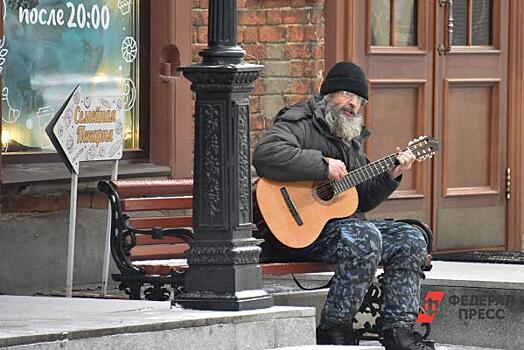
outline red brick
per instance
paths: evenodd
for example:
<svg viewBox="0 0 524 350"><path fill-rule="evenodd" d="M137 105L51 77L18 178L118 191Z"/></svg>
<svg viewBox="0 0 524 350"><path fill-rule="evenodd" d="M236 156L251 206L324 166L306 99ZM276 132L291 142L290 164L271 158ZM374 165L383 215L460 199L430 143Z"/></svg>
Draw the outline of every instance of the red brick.
<svg viewBox="0 0 524 350"><path fill-rule="evenodd" d="M208 28L206 25L205 27L203 26L204 27L199 27L197 30L197 42L200 43L207 43L208 35Z"/></svg>
<svg viewBox="0 0 524 350"><path fill-rule="evenodd" d="M253 147L254 147L259 139L261 138L264 133L263 131L253 131L250 133L251 145ZM267 122L266 124L266 129L267 127Z"/></svg>
<svg viewBox="0 0 524 350"><path fill-rule="evenodd" d="M322 84L322 79L318 79L313 81L312 80L311 93L314 94L318 94L320 90L321 82Z"/></svg>
<svg viewBox="0 0 524 350"><path fill-rule="evenodd" d="M209 0L200 0L200 5L199 3L200 8L203 8L208 9L209 7Z"/></svg>
<svg viewBox="0 0 524 350"><path fill-rule="evenodd" d="M291 3L291 7L305 7L306 5L306 0L292 0Z"/></svg>
<svg viewBox="0 0 524 350"><path fill-rule="evenodd" d="M298 94L309 94L311 90L311 80L309 79L294 79L290 85L290 88L293 93Z"/></svg>
<svg viewBox="0 0 524 350"><path fill-rule="evenodd" d="M238 18L238 24L241 25L261 25L266 24L266 15L265 11L255 10L241 10L243 11L239 11Z"/></svg>
<svg viewBox="0 0 524 350"><path fill-rule="evenodd" d="M265 126L264 119L260 114L252 114L250 117L250 130L263 130Z"/></svg>
<svg viewBox="0 0 524 350"><path fill-rule="evenodd" d="M322 8L316 7L311 10L311 15L310 17L311 23L316 23L314 24L320 23L324 23L324 12Z"/></svg>
<svg viewBox="0 0 524 350"><path fill-rule="evenodd" d="M294 77L302 77L304 74L304 60L294 60L296 61L291 61L291 76Z"/></svg>
<svg viewBox="0 0 524 350"><path fill-rule="evenodd" d="M295 25L293 26L288 26L288 41L291 42L299 42L304 41L304 27Z"/></svg>
<svg viewBox="0 0 524 350"><path fill-rule="evenodd" d="M287 28L286 27L270 26L264 26L259 29L259 41L262 42L280 42L285 41Z"/></svg>
<svg viewBox="0 0 524 350"><path fill-rule="evenodd" d="M325 1L329 1L327 0L292 0L291 2L291 6L294 7L314 6L318 6L323 5Z"/></svg>
<svg viewBox="0 0 524 350"><path fill-rule="evenodd" d="M259 112L259 102L260 100L258 96L250 96L250 113L255 113Z"/></svg>
<svg viewBox="0 0 524 350"><path fill-rule="evenodd" d="M237 34L237 43L243 42L244 40L244 31L239 28L238 27Z"/></svg>
<svg viewBox="0 0 524 350"><path fill-rule="evenodd" d="M263 79L257 79L255 82L255 86L251 94L254 95L262 95L265 93L266 89L266 87Z"/></svg>
<svg viewBox="0 0 524 350"><path fill-rule="evenodd" d="M196 10L194 10L193 13L193 26L209 25L208 24L208 11Z"/></svg>
<svg viewBox="0 0 524 350"><path fill-rule="evenodd" d="M258 42L258 27L247 27L242 31L243 33L243 40L239 40L239 42L250 43L254 43Z"/></svg>
<svg viewBox="0 0 524 350"><path fill-rule="evenodd" d="M206 47L207 47L207 44L193 44L192 47L192 61L195 62L200 62L201 60L201 58L198 53Z"/></svg>
<svg viewBox="0 0 524 350"><path fill-rule="evenodd" d="M321 44L315 43L314 47L311 49L313 49L313 53L312 57L320 59L323 59L324 57L324 46L322 42Z"/></svg>
<svg viewBox="0 0 524 350"><path fill-rule="evenodd" d="M193 0L192 6L194 6L191 8L199 8L199 0Z"/></svg>
<svg viewBox="0 0 524 350"><path fill-rule="evenodd" d="M312 53L310 50L309 45L302 43L289 43L285 48L285 57L290 58L302 58L311 57Z"/></svg>
<svg viewBox="0 0 524 350"><path fill-rule="evenodd" d="M282 10L268 10L267 13L267 24L281 24L282 22L282 18L283 14Z"/></svg>
<svg viewBox="0 0 524 350"><path fill-rule="evenodd" d="M308 17L309 11L308 11L304 9L292 9L290 10L284 10L283 13L283 23L290 24L304 24L308 22Z"/></svg>
<svg viewBox="0 0 524 350"><path fill-rule="evenodd" d="M289 94L284 96L284 101L286 105L287 106L291 106L303 100L309 96L307 95L295 95L297 94L289 95Z"/></svg>
<svg viewBox="0 0 524 350"><path fill-rule="evenodd" d="M260 60L264 60L266 57L266 53L267 49L264 45L248 44L243 44L242 46L246 51L246 53L252 56L256 59Z"/></svg>
<svg viewBox="0 0 524 350"><path fill-rule="evenodd" d="M291 0L264 0L261 2L262 8L274 8L289 7L291 4Z"/></svg>
<svg viewBox="0 0 524 350"><path fill-rule="evenodd" d="M321 25L310 25L312 26L307 26L303 27L304 29L304 40L311 41L323 41L324 37L324 27Z"/></svg>
<svg viewBox="0 0 524 350"><path fill-rule="evenodd" d="M246 7L246 0L239 0L235 1L237 2L237 9L244 8Z"/></svg>
<svg viewBox="0 0 524 350"><path fill-rule="evenodd" d="M252 9L255 8L260 8L263 0L246 0L246 2L245 7L248 8Z"/></svg>
<svg viewBox="0 0 524 350"><path fill-rule="evenodd" d="M310 60L304 63L304 77L320 78L322 77L322 73L324 69L324 64L323 60Z"/></svg>

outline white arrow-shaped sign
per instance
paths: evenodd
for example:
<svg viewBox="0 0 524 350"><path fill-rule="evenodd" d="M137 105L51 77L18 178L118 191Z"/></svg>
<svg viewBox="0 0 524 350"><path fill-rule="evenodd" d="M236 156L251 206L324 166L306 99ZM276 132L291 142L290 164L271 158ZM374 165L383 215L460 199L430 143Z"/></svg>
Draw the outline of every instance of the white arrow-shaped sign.
<svg viewBox="0 0 524 350"><path fill-rule="evenodd" d="M46 132L50 140L68 168L73 173L78 174L79 162L87 161L121 159L123 150L124 126L124 112L125 96L120 95L114 96L83 96L80 86L78 85L55 115L46 128Z"/></svg>

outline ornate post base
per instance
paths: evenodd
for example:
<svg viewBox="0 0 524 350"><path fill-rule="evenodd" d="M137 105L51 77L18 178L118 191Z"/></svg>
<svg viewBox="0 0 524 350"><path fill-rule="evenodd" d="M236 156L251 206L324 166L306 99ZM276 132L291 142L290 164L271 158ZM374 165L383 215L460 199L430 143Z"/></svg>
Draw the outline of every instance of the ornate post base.
<svg viewBox="0 0 524 350"><path fill-rule="evenodd" d="M260 269L257 264L260 251L255 239L245 239L240 241L230 242L207 241L192 245L190 256L190 268L186 277L185 293L177 296L174 301L185 307L193 309L240 311L271 307L273 304L271 296L261 289L261 278Z"/></svg>
<svg viewBox="0 0 524 350"><path fill-rule="evenodd" d="M185 76L192 81L192 90L196 92L196 102L193 225L196 237L188 254L189 269L185 279L184 292L176 296L174 302L188 308L212 310L245 310L263 308L272 306L272 298L261 289L261 275L258 259L260 252L257 242L251 235L252 216L251 205L250 141L249 134L249 93L252 89L254 80L259 76L263 66L242 63L216 66L196 65L182 69Z"/></svg>

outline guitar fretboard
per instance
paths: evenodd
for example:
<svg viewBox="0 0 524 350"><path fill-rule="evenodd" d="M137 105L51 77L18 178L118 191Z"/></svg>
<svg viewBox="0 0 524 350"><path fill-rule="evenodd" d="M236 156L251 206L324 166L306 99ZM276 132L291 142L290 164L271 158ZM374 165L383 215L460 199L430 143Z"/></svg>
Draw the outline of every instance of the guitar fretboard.
<svg viewBox="0 0 524 350"><path fill-rule="evenodd" d="M397 154L391 154L391 155L370 163L350 172L341 180L332 180L330 183L336 195L343 192L370 179L388 171L395 165ZM411 148L407 147L404 151Z"/></svg>

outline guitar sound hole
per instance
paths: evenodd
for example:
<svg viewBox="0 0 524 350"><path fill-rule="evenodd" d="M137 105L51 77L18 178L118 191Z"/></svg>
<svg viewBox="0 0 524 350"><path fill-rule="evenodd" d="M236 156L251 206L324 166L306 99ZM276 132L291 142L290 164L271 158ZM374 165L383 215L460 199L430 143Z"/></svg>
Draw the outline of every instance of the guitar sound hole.
<svg viewBox="0 0 524 350"><path fill-rule="evenodd" d="M316 193L319 198L324 201L330 201L334 196L335 195L333 187L328 183L329 184L324 184L317 187L316 189Z"/></svg>

